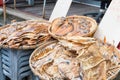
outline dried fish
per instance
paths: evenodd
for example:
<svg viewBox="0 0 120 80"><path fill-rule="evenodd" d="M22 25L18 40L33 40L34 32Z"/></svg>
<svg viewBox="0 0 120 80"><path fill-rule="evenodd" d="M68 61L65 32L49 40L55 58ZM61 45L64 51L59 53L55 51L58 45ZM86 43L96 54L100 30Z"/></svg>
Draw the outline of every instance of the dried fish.
<svg viewBox="0 0 120 80"><path fill-rule="evenodd" d="M70 42L68 41L63 40L59 42L49 44L45 48L43 44L40 49L41 51L35 55L32 55L31 59L30 59L32 63L31 63L33 68L34 66L34 72L35 70L40 78L48 80L52 79L65 80L63 79L72 80L106 80L113 79L118 73L120 69L120 64L116 64L120 62L120 52L112 45L111 45L107 43L102 42L99 40L95 39L94 38L95 42L91 44L84 44L84 46L86 45L87 47L83 47L83 46L78 44L74 44ZM111 56L116 55L117 58L118 56L118 62L113 61L114 58ZM77 48L76 50L72 48ZM113 55L113 50L114 50L114 54ZM72 47L71 48L71 43L72 45ZM63 44L67 43L66 44L66 45ZM75 51L70 51L73 50ZM114 47L114 49L112 48ZM80 47L78 48L77 47Z"/></svg>
<svg viewBox="0 0 120 80"><path fill-rule="evenodd" d="M97 28L97 24L95 20L89 17L83 16L69 16L65 18L57 18L54 20L49 28L49 32L52 36L56 38L60 38L60 39L64 37L80 36L84 37L82 36L92 36L96 30Z"/></svg>
<svg viewBox="0 0 120 80"><path fill-rule="evenodd" d="M114 78L118 73L120 69L120 52L115 48L114 44L108 44L105 36L104 41L100 40L97 39L92 37L97 28L97 25L95 20L91 18L83 16L69 16L65 18L58 18L54 20L48 29L50 35L58 40L58 42L54 42L50 44L49 45L49 41L39 47L39 51L35 51L32 55L30 59L30 62L31 68L35 74L36 73L41 79L46 80L110 80ZM46 36L40 36L41 40L47 39ZM25 36L29 38L29 34Z"/></svg>
<svg viewBox="0 0 120 80"><path fill-rule="evenodd" d="M14 22L5 26L2 26L4 27L0 29L0 36L1 34L0 39L0 45L6 45L10 47L11 48L19 48L21 46L31 46L39 44L44 41L46 41L50 39L51 37L48 32L48 27L50 24L49 22L45 21L31 20L27 20L29 21L15 22Z"/></svg>

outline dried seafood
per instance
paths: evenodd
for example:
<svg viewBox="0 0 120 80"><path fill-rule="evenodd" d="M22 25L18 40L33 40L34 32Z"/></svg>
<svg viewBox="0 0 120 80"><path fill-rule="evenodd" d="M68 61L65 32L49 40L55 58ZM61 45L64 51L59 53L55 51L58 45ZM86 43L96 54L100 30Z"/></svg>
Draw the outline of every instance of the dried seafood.
<svg viewBox="0 0 120 80"><path fill-rule="evenodd" d="M65 50L64 47L63 47L56 42L54 43L50 44L47 46L43 46L47 44L47 43L39 47L43 48L41 50L40 48L39 54L38 52L36 56L36 54L31 57L31 61L32 60L30 64L31 64L32 67L34 67L34 70L36 71L35 75L36 74L40 76L40 78L47 80L54 78L60 79L62 80L66 78L67 79L72 79L73 77L75 78L79 77L80 67L79 61L78 63L76 59L75 58L74 60L72 55L74 54L70 55L72 53L70 52Z"/></svg>
<svg viewBox="0 0 120 80"><path fill-rule="evenodd" d="M68 16L70 17L62 18L58 18L54 20L48 30L51 36L57 39L60 42L47 42L43 45L40 46L37 50L33 52L30 58L30 66L33 72L41 78L41 79L46 80L110 80L114 78L118 73L120 69L120 52L112 45L107 43L105 37L104 41L99 40L92 37L97 28L97 25L95 21L91 18L83 16Z"/></svg>
<svg viewBox="0 0 120 80"><path fill-rule="evenodd" d="M53 42L51 43L49 42L39 47L38 50L33 52L30 59L30 64L31 68L35 74L39 76L41 79L46 80L66 80L64 79L71 80L110 80L114 78L118 73L120 69L120 52L112 45L101 41L96 39L93 40L96 42L89 44L77 44L72 42L61 40L63 41L57 42ZM49 43L51 44L48 44ZM66 45L63 45L64 44ZM76 48L78 49L75 49Z"/></svg>
<svg viewBox="0 0 120 80"><path fill-rule="evenodd" d="M44 41L49 40L51 36L49 35L48 31L48 27L50 24L49 22L45 21L29 20L30 21L17 22L10 24L7 25L1 29L0 30L0 36L1 34L0 39L0 45L7 45L11 48L19 48L21 46L31 46L36 45Z"/></svg>
<svg viewBox="0 0 120 80"><path fill-rule="evenodd" d="M65 18L64 17L55 19L52 23L50 27L49 28L49 32L52 36L56 38L60 38L60 39L65 37L80 36L82 37L87 36L92 36L94 32L95 32L97 28L97 24L95 20L89 17L83 16L69 16Z"/></svg>

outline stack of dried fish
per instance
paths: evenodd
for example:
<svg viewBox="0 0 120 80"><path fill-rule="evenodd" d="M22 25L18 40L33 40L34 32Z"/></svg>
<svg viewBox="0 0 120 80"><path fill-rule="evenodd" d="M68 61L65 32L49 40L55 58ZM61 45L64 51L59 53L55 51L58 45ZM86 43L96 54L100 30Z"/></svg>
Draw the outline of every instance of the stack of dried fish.
<svg viewBox="0 0 120 80"><path fill-rule="evenodd" d="M113 46L109 44L96 40L95 41L95 42L91 44L87 45L86 44L81 46L81 44L73 45L75 44L67 45L62 45L61 46L62 42L49 42L39 47L32 55L30 59L30 65L34 73L40 77L41 79L48 80L52 79L55 80L60 80L58 79L65 80L63 79L72 80L110 80L114 78L118 73L120 69L120 54L118 50ZM70 47L75 47L76 49L76 45L78 50L73 49Z"/></svg>
<svg viewBox="0 0 120 80"><path fill-rule="evenodd" d="M41 79L46 80L110 80L114 78L118 73L120 69L120 53L117 48L116 49L113 45L106 43L106 40L103 41L95 39L96 38L90 37L94 33L96 28L96 24L94 23L95 24L93 30L90 30L91 27L93 27L92 24L94 20L91 19L91 22L88 18L77 16L80 18L78 19L71 17L65 19L62 18L62 22L64 23L59 23L57 22L61 22L61 19L56 22L56 25L50 27L49 30L50 34L59 41L47 42L43 45L41 45L38 49L33 52L30 58L30 66L33 72L41 78ZM87 27L82 25L86 24L87 25L86 21L89 21L90 27L85 28L85 30L80 28L81 26L83 27ZM81 32L87 31L86 30L90 31L85 34ZM78 26L78 21L81 24L79 25ZM70 18L70 22L69 19L69 18ZM77 31L78 29L78 33Z"/></svg>
<svg viewBox="0 0 120 80"><path fill-rule="evenodd" d="M50 24L50 23L45 21L29 20L30 21L17 22L10 24L6 25L5 27L3 26L0 30L0 36L1 34L0 39L0 43L1 47L3 45L7 45L11 48L17 48L21 46L31 46L36 45L40 43L49 39L50 39L50 36L48 32L48 27Z"/></svg>

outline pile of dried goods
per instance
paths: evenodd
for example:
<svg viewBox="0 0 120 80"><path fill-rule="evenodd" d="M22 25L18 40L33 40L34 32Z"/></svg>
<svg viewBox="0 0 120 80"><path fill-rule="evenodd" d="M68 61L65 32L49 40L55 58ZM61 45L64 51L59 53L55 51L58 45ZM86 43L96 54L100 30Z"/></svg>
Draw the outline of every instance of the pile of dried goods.
<svg viewBox="0 0 120 80"><path fill-rule="evenodd" d="M75 45L71 43L73 45L60 45L64 43L60 42L51 42L46 43L38 48L32 55L30 59L30 65L32 69L32 71L42 79L45 80L65 80L63 79L72 80L110 80L114 78L118 73L120 69L120 54L118 50L113 46L109 44L105 43L101 41L95 40L95 42L91 44L88 45L84 44L86 45L77 44ZM79 50L74 49L72 48L76 48Z"/></svg>
<svg viewBox="0 0 120 80"><path fill-rule="evenodd" d="M114 47L114 45L112 45L106 42L106 39L104 39L104 41L93 38L92 36L96 30L97 29L97 25L95 21L91 18L83 16L68 16L70 17L62 18L58 18L54 20L48 30L52 37L56 38L59 41L49 41L45 43L35 50L32 54L30 58L30 66L33 72L41 78L41 79L46 80L110 80L114 78L118 73L120 69L120 53L117 48Z"/></svg>
<svg viewBox="0 0 120 80"><path fill-rule="evenodd" d="M50 39L50 36L48 32L48 27L50 24L50 23L45 21L29 20L30 21L15 22L11 24L6 25L1 28L0 29L0 44L1 46L6 45L7 45L11 48L19 48L21 46L31 46L36 45L40 43L49 39Z"/></svg>

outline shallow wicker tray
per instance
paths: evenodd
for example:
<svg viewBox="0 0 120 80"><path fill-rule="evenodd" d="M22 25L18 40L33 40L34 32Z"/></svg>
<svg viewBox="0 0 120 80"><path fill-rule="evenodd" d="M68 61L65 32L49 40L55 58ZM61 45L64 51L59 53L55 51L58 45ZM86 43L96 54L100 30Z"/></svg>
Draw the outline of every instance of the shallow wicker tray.
<svg viewBox="0 0 120 80"><path fill-rule="evenodd" d="M75 19L81 19L82 18L87 20L91 22L92 25L90 29L90 32L82 36L89 37L93 36L93 35L97 29L98 25L97 27L97 22L92 18L85 16L78 16L74 15L76 16L69 16L64 19L66 20L73 19L77 18ZM66 35L61 36L54 34L51 30L52 28L57 27L56 24L56 23L60 23L60 19L62 19L62 17L61 17L54 19L48 29L49 32L52 36L53 37L57 39L64 39L64 37L66 37L68 33L71 33L73 31L69 31ZM73 27L73 29L74 29L74 28Z"/></svg>

